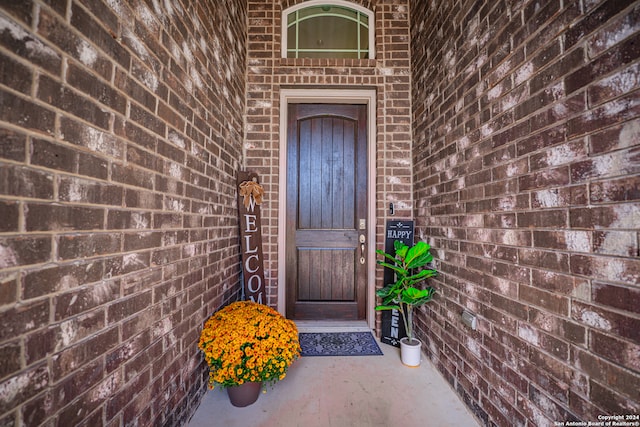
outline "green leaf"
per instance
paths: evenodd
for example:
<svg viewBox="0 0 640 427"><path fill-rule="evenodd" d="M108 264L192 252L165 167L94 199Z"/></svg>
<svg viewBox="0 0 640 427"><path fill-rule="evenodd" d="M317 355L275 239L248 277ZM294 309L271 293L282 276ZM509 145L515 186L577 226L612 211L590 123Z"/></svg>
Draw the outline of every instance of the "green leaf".
<svg viewBox="0 0 640 427"><path fill-rule="evenodd" d="M400 310L400 306L396 305L380 305L375 307L375 310L379 311L384 310Z"/></svg>
<svg viewBox="0 0 640 427"><path fill-rule="evenodd" d="M407 254L409 247L402 242L398 240L397 240L395 241L394 242L394 246L396 257L402 259L400 260L404 260Z"/></svg>
<svg viewBox="0 0 640 427"><path fill-rule="evenodd" d="M414 268L421 267L432 261L433 257L430 253L430 246L426 243L422 241L418 241L416 245L409 249L406 256L405 261L404 259L406 269L410 269Z"/></svg>
<svg viewBox="0 0 640 427"><path fill-rule="evenodd" d="M377 263L382 266L389 268L395 271L400 275L404 277L408 274L408 271L401 267L396 265L391 264L378 260Z"/></svg>

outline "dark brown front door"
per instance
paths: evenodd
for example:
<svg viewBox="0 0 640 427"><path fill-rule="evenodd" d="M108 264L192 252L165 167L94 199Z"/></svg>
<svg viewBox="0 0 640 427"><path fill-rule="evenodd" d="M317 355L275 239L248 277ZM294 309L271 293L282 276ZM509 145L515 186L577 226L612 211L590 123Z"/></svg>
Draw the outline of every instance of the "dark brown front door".
<svg viewBox="0 0 640 427"><path fill-rule="evenodd" d="M288 113L287 169L286 284L287 317L294 319L335 320L366 319L366 244L360 241L366 237L367 187L367 111L365 105L303 104L289 104Z"/></svg>

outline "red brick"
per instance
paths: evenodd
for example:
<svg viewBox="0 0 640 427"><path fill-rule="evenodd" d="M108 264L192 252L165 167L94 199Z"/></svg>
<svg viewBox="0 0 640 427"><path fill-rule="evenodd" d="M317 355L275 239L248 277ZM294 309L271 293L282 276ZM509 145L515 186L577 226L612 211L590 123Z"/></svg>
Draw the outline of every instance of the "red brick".
<svg viewBox="0 0 640 427"><path fill-rule="evenodd" d="M20 362L21 347L19 341L16 340L6 343L0 346L0 378L4 378L19 371L21 367Z"/></svg>
<svg viewBox="0 0 640 427"><path fill-rule="evenodd" d="M634 177L630 177L626 178L623 178L597 182L594 182L589 185L590 191L590 201L593 203L620 202L640 200L640 186L638 186L638 180Z"/></svg>
<svg viewBox="0 0 640 427"><path fill-rule="evenodd" d="M593 32L602 25L602 23L607 21L621 11L627 4L624 2L604 2L598 4L594 3L597 7L589 11L587 15L581 18L579 22L567 31L565 44L567 49L579 42L585 39L585 37Z"/></svg>
<svg viewBox="0 0 640 427"><path fill-rule="evenodd" d="M626 258L616 258L603 256L597 257L593 257L581 255L571 255L570 260L571 270L573 274L580 276L584 276L599 280L607 281L611 280L632 285L637 283L640 276L640 259Z"/></svg>
<svg viewBox="0 0 640 427"><path fill-rule="evenodd" d="M18 298L18 276L15 274L8 274L0 274L0 306L2 306L16 303Z"/></svg>
<svg viewBox="0 0 640 427"><path fill-rule="evenodd" d="M622 414L637 414L640 409L640 405L637 403L638 401L619 394L613 391L610 384L602 384L595 381L591 381L590 386L590 401L595 405L603 409L607 413Z"/></svg>
<svg viewBox="0 0 640 427"><path fill-rule="evenodd" d="M20 306L16 306L4 311L0 312L0 319L3 326L0 330L0 341L4 341L45 326L49 318L49 301L45 299L30 303L26 303Z"/></svg>
<svg viewBox="0 0 640 427"><path fill-rule="evenodd" d="M38 204L30 203L26 205L25 214L25 227L27 231L74 230L99 230L103 228L104 211L100 209L80 207L55 205L51 204Z"/></svg>
<svg viewBox="0 0 640 427"><path fill-rule="evenodd" d="M0 53L0 84L21 92L29 96L32 82L32 72L28 67L5 55Z"/></svg>
<svg viewBox="0 0 640 427"><path fill-rule="evenodd" d="M38 99L77 117L87 121L102 129L108 129L111 114L106 112L89 98L85 97L54 80L44 75L40 75L38 83L38 90L37 95Z"/></svg>
<svg viewBox="0 0 640 427"><path fill-rule="evenodd" d="M27 272L22 280L22 296L26 299L34 298L44 296L62 290L71 289L89 283L95 282L103 278L104 266L101 262L85 262L72 264L58 265Z"/></svg>
<svg viewBox="0 0 640 427"><path fill-rule="evenodd" d="M100 307L117 300L120 295L120 283L116 280L104 281L67 292L55 297L55 320L62 320L76 316L81 313L91 310L103 316L104 314Z"/></svg>
<svg viewBox="0 0 640 427"><path fill-rule="evenodd" d="M562 186L568 185L570 182L569 169L565 167L559 167L559 168L544 170L520 177L518 181L520 190L529 190Z"/></svg>
<svg viewBox="0 0 640 427"><path fill-rule="evenodd" d="M67 82L74 87L109 108L121 114L125 114L126 106L126 99L111 86L101 81L93 75L72 63L67 69Z"/></svg>
<svg viewBox="0 0 640 427"><path fill-rule="evenodd" d="M22 237L18 234L14 237L8 237L0 238L0 268L8 268L43 263L52 260L52 245L51 238L47 236L37 236L29 235Z"/></svg>
<svg viewBox="0 0 640 427"><path fill-rule="evenodd" d="M569 224L571 228L582 229L604 228L615 229L634 229L634 215L640 207L640 203L627 203L623 204L589 207L578 207L569 210Z"/></svg>
<svg viewBox="0 0 640 427"><path fill-rule="evenodd" d="M21 162L26 162L26 142L27 140L26 135L16 131L8 129L0 128L0 158L10 160Z"/></svg>
<svg viewBox="0 0 640 427"><path fill-rule="evenodd" d="M11 393L6 393L5 397L0 402L0 412L5 413L15 407L20 403L28 400L44 390L49 386L51 380L48 368L46 364L40 364L40 365L24 370L2 382L8 388L10 387Z"/></svg>
<svg viewBox="0 0 640 427"><path fill-rule="evenodd" d="M604 283L594 282L592 285L592 302L613 308L631 312L632 313L637 313L640 302L640 289L630 286L620 286Z"/></svg>
<svg viewBox="0 0 640 427"><path fill-rule="evenodd" d="M567 273L570 271L569 264L569 256L563 253L529 249L520 249L517 253L517 258L521 264L539 267L549 270L553 270Z"/></svg>
<svg viewBox="0 0 640 427"><path fill-rule="evenodd" d="M640 106L637 102L637 96L631 94L624 97L617 98L583 114L582 116L570 119L567 123L567 136L572 138L594 132L632 119L638 116L640 110Z"/></svg>
<svg viewBox="0 0 640 427"><path fill-rule="evenodd" d="M125 318L135 314L141 311L151 303L152 298L151 291L120 300L109 306L107 317L110 324L117 322Z"/></svg>
<svg viewBox="0 0 640 427"><path fill-rule="evenodd" d="M640 49L638 45L640 37L636 35L616 45L605 53L566 78L565 83L567 93L571 93L578 90L601 77L622 66L631 62L640 56Z"/></svg>
<svg viewBox="0 0 640 427"><path fill-rule="evenodd" d="M573 343L581 345L586 344L586 328L565 318L565 316L557 316L542 310L531 307L529 311L532 325L551 334Z"/></svg>
<svg viewBox="0 0 640 427"><path fill-rule="evenodd" d="M633 371L640 372L640 360L638 360L637 355L640 354L640 345L626 341L621 340L609 335L604 334L591 329L589 336L589 348L597 355Z"/></svg>
<svg viewBox="0 0 640 427"><path fill-rule="evenodd" d="M549 312L561 315L568 315L569 302L568 298L551 293L525 285L519 285L519 293L521 300L542 308Z"/></svg>
<svg viewBox="0 0 640 427"><path fill-rule="evenodd" d="M573 301L571 308L571 318L591 328L610 333L615 334L621 338L640 343L640 319L596 306L577 301Z"/></svg>
<svg viewBox="0 0 640 427"><path fill-rule="evenodd" d="M26 129L39 131L42 133L49 134L53 132L54 128L55 113L54 112L34 103L5 91L0 89L0 105L4 105L0 113L0 120L18 125Z"/></svg>
<svg viewBox="0 0 640 427"><path fill-rule="evenodd" d="M517 214L517 223L519 228L564 228L567 224L567 213L563 210L545 210L543 211L520 213Z"/></svg>
<svg viewBox="0 0 640 427"><path fill-rule="evenodd" d="M640 392L640 376L617 366L605 360L581 350L575 351L574 362L577 367L581 369L590 376L592 381L597 381L614 387L634 401L638 402L638 395Z"/></svg>

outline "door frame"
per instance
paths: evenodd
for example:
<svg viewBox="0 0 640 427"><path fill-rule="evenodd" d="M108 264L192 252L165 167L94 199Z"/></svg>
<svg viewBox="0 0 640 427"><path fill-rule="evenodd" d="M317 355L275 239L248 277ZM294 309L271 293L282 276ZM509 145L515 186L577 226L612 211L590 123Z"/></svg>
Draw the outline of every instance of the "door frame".
<svg viewBox="0 0 640 427"><path fill-rule="evenodd" d="M375 277L376 217L375 213L376 199L375 187L376 179L376 93L375 89L326 89L290 88L280 90L279 186L278 205L278 302L278 311L284 315L286 308L286 270L285 266L286 252L286 221L287 155L287 129L288 103L361 104L367 105L367 242L367 281L366 304L366 320L371 329L375 329Z"/></svg>

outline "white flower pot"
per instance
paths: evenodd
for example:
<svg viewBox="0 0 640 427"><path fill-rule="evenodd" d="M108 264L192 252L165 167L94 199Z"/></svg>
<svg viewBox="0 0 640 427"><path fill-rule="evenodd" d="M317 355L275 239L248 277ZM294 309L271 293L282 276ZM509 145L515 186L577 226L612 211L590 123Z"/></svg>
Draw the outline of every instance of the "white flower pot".
<svg viewBox="0 0 640 427"><path fill-rule="evenodd" d="M403 364L412 367L416 367L420 365L421 361L421 342L414 338L414 340L410 343L407 337L400 339L401 349L401 359Z"/></svg>

